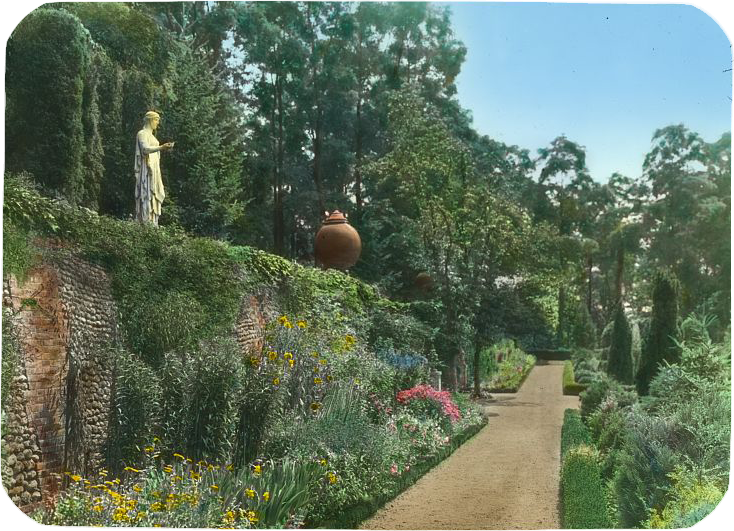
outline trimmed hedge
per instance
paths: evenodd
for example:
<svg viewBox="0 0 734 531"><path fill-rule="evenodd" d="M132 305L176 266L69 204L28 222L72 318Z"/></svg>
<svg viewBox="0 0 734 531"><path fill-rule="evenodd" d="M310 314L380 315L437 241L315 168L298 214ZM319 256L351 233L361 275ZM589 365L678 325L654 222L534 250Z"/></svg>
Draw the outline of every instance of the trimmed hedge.
<svg viewBox="0 0 734 531"><path fill-rule="evenodd" d="M586 385L578 383L575 380L573 365L571 361L567 360L564 364L563 379L563 394L577 396L586 389Z"/></svg>
<svg viewBox="0 0 734 531"><path fill-rule="evenodd" d="M564 529L608 529L614 527L608 516L606 504L606 495L597 451L590 446L582 444L569 450L564 459L561 471L561 524Z"/></svg>
<svg viewBox="0 0 734 531"><path fill-rule="evenodd" d="M566 409L564 413L564 419L561 436L561 456L564 457L571 448L584 444L585 445L591 445L591 435L589 430L584 423L578 410L574 409Z"/></svg>

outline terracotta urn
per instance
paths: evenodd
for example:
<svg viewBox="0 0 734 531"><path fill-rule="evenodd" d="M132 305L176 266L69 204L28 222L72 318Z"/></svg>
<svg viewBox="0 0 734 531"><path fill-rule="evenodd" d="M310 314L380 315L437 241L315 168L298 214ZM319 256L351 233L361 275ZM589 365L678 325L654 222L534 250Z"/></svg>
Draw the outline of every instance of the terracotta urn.
<svg viewBox="0 0 734 531"><path fill-rule="evenodd" d="M426 272L421 272L416 276L415 281L415 286L419 289L423 291L430 291L433 287L433 280L431 276Z"/></svg>
<svg viewBox="0 0 734 531"><path fill-rule="evenodd" d="M361 240L359 234L348 222L345 216L340 211L335 210L324 221L315 239L315 254L317 262L324 268L331 268L345 270L353 266L358 260L361 253Z"/></svg>

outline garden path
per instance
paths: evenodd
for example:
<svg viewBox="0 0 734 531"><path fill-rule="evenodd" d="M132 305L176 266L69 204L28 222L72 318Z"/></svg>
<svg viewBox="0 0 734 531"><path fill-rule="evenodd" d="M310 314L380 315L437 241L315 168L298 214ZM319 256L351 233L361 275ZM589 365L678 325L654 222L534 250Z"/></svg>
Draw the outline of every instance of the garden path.
<svg viewBox="0 0 734 531"><path fill-rule="evenodd" d="M578 407L578 397L562 395L563 362L538 361L517 394L494 394L494 399L484 402L485 411L490 416L488 425L439 465L360 526L365 529L559 529L558 498L560 462L560 434L565 409Z"/></svg>

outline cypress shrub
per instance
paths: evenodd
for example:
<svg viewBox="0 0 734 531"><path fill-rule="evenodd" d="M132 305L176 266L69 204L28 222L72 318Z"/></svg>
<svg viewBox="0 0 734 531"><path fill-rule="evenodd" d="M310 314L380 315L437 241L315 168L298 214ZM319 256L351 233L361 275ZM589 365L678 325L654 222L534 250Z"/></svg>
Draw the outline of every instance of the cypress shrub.
<svg viewBox="0 0 734 531"><path fill-rule="evenodd" d="M661 271L656 274L653 285L652 300L653 304L652 315L649 331L643 347L640 368L636 377L636 385L640 395L648 395L650 382L657 373L662 362L675 363L680 360L680 350L675 342L676 329L678 313L678 299L679 285L677 279L672 275Z"/></svg>
<svg viewBox="0 0 734 531"><path fill-rule="evenodd" d="M591 441L590 433L583 421L577 409L565 409L561 437L561 456L564 457L570 449L581 444L590 445Z"/></svg>
<svg viewBox="0 0 734 531"><path fill-rule="evenodd" d="M599 461L597 452L591 447L587 445L581 445L570 449L564 458L561 473L561 498L562 508L561 515L563 528L572 529L604 529L613 527L607 512L605 487L602 481Z"/></svg>
<svg viewBox="0 0 734 531"><path fill-rule="evenodd" d="M607 369L607 373L622 383L627 384L634 384L633 362L631 350L632 338L630 327L621 304L619 304L615 313L614 324L608 358Z"/></svg>
<svg viewBox="0 0 734 531"><path fill-rule="evenodd" d="M64 195L72 203L84 202L85 196L84 158L86 149L83 122L84 85L90 60L91 44L88 33L76 17L63 10L49 9L38 9L27 16L17 27L8 41L7 50L6 83L7 108L6 119L6 143L7 169L15 172L28 171L48 192Z"/></svg>

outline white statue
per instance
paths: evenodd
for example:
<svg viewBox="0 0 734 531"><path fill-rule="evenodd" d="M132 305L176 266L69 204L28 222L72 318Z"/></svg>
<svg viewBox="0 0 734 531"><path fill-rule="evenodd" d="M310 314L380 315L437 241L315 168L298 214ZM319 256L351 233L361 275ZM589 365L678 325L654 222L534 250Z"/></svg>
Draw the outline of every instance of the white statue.
<svg viewBox="0 0 734 531"><path fill-rule="evenodd" d="M144 121L144 127L137 134L135 156L135 166L136 186L135 190L136 208L136 219L141 222L150 222L157 226L165 193L161 176L160 165L160 152L172 149L175 143L171 142L160 145L154 134L160 121L160 115L152 110L145 114Z"/></svg>

